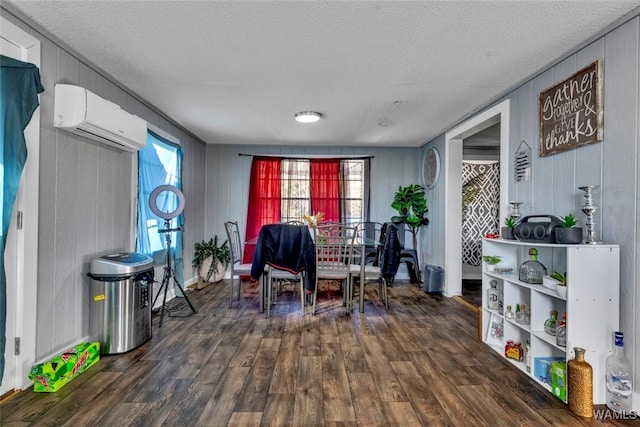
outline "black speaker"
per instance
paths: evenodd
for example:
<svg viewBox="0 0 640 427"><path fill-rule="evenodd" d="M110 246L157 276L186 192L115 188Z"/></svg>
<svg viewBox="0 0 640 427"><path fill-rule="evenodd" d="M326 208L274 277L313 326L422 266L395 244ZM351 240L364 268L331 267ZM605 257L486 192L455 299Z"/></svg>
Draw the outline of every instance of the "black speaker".
<svg viewBox="0 0 640 427"><path fill-rule="evenodd" d="M516 239L520 241L546 243L555 243L554 228L558 226L560 220L558 217L551 215L533 215L523 217L514 228L514 234Z"/></svg>

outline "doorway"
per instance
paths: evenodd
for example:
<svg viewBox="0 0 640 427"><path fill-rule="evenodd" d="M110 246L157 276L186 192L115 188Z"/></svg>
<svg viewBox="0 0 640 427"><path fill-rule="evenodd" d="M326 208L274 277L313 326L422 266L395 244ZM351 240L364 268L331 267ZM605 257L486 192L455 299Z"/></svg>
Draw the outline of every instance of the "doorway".
<svg viewBox="0 0 640 427"><path fill-rule="evenodd" d="M462 299L476 307L481 306L481 279L482 237L488 233L499 233L500 179L500 122L485 129L468 137L463 140L462 197Z"/></svg>
<svg viewBox="0 0 640 427"><path fill-rule="evenodd" d="M37 286L38 198L40 109L37 108L25 132L28 154L15 204L7 239L5 254L5 264L7 276L7 313L5 359L5 367L2 382L0 386L0 396L10 392L15 389L20 389L30 383L27 375L31 366L35 363L36 327L36 316L32 308L37 300ZM40 41L2 17L0 17L0 53L40 67ZM16 225L18 211L22 214L21 228Z"/></svg>
<svg viewBox="0 0 640 427"><path fill-rule="evenodd" d="M446 274L445 294L449 296L462 296L462 281L463 277L462 258L462 170L464 140L473 136L494 126L499 127L499 151L500 173L499 183L500 189L499 223L505 218L506 212L505 202L508 194L508 165L510 100L506 100L470 119L445 134L446 179L445 184L445 267Z"/></svg>

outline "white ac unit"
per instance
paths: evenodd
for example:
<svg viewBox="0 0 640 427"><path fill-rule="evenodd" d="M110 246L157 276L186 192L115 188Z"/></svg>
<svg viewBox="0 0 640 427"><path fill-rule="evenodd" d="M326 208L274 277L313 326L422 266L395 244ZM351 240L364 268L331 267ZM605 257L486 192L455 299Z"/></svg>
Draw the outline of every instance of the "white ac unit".
<svg viewBox="0 0 640 427"><path fill-rule="evenodd" d="M126 151L137 151L144 147L147 137L147 122L142 119L123 110L117 105L98 96L84 88L66 84L56 84L54 92L54 126Z"/></svg>

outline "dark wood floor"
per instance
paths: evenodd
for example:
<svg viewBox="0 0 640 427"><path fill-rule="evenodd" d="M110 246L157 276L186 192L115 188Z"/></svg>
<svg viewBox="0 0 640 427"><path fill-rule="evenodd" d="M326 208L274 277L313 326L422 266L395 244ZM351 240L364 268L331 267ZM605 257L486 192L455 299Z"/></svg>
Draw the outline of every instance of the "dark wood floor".
<svg viewBox="0 0 640 427"><path fill-rule="evenodd" d="M476 307L482 307L482 280L462 280L462 292L461 299Z"/></svg>
<svg viewBox="0 0 640 427"><path fill-rule="evenodd" d="M390 309L387 313L376 298L374 286L367 297L364 315L356 309L346 317L339 294L333 287L320 291L318 313L301 318L298 294L286 287L270 318L258 313L256 285L245 285L241 301L228 310L226 282L188 293L198 313L188 318L165 317L163 328L154 327L152 340L125 355L103 356L99 362L56 393L20 392L0 403L0 423L4 426L50 425L91 426L226 426L304 426L321 425L334 426L435 425L460 426L544 426L601 425L605 422L577 418L567 411L566 406L477 340L477 314L452 298L426 295L418 286L397 283L390 290Z"/></svg>

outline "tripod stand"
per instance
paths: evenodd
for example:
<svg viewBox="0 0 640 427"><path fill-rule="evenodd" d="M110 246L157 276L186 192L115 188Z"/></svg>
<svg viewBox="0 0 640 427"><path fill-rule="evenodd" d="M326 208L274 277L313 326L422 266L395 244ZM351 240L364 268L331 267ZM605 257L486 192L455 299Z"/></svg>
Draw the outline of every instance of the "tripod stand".
<svg viewBox="0 0 640 427"><path fill-rule="evenodd" d="M162 327L162 325L165 309L168 287L170 279L173 279L174 285L177 285L192 311L190 314L183 316L174 316L177 317L187 317L197 312L196 311L183 289L178 280L177 280L172 267L171 246L171 232L175 231L179 231L181 227L170 229L170 221L165 219L164 227L166 228L158 230L159 233L165 233L166 248L167 246L166 263L164 270L163 279L160 287L153 301L152 307L154 307L157 300L164 287L163 301L162 303L159 327Z"/></svg>

